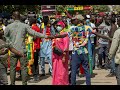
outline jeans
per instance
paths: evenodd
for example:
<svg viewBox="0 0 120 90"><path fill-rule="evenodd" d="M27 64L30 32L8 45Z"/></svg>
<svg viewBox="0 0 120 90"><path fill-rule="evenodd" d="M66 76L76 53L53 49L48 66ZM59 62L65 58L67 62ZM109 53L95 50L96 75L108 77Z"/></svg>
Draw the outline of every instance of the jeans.
<svg viewBox="0 0 120 90"><path fill-rule="evenodd" d="M116 74L115 73L115 64L114 57L111 61L110 68L110 73Z"/></svg>
<svg viewBox="0 0 120 90"><path fill-rule="evenodd" d="M93 42L92 47L92 52L93 64L93 69L95 69L95 65L96 61L95 56L95 46Z"/></svg>
<svg viewBox="0 0 120 90"><path fill-rule="evenodd" d="M81 63L84 70L86 78L86 83L87 85L91 85L91 78L90 74L89 67L88 55L86 54L82 54L78 55L76 51L72 54L71 68L71 85L76 85L76 75L77 71L80 66Z"/></svg>
<svg viewBox="0 0 120 90"><path fill-rule="evenodd" d="M45 59L46 58L42 57L40 59L41 70L42 74L45 74ZM47 57L47 59L49 66L49 70L51 74L52 72L52 59L49 57Z"/></svg>
<svg viewBox="0 0 120 90"><path fill-rule="evenodd" d="M99 53L99 57L98 55L99 61L99 66L100 66L104 65L102 63L102 59L104 59L104 63L106 63L108 58L107 59L108 53L108 46L103 44L100 44Z"/></svg>
<svg viewBox="0 0 120 90"><path fill-rule="evenodd" d="M117 82L117 85L120 85L120 64L115 64L115 70Z"/></svg>

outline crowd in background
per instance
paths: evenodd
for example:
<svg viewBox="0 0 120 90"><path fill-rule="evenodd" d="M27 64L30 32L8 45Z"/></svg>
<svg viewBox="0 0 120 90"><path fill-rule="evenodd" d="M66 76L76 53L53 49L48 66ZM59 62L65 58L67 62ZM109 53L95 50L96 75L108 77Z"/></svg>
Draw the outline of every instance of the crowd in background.
<svg viewBox="0 0 120 90"><path fill-rule="evenodd" d="M0 85L7 85L8 83L7 74L6 70L10 70L10 75L11 85L15 85L16 70L22 80L22 84L27 86L27 80L29 84L30 83L36 83L40 82L39 78L46 76L45 69L45 64L48 63L49 67L48 73L52 76L52 85L76 85L76 76L82 75L86 77L86 84L91 86L91 78L93 74L95 69L106 69L111 71L106 77L111 77L116 76L118 84L120 84L119 75L119 68L116 69L116 65L115 58L118 58L114 55L120 51L115 48L119 46L119 43L115 45L112 44L112 40L116 43L120 41L114 35L117 29L119 29L119 24L120 20L119 17L114 14L97 15L91 14L83 15L77 12L74 16L70 15L68 11L65 11L65 15L51 17L47 16L36 16L30 17L23 15L21 16L19 12L16 10L8 21L6 18L0 18L0 40L1 38L0 45ZM20 69L16 69L18 63L18 59L20 64ZM40 69L42 74L39 73ZM118 41L115 42L114 39ZM30 78L33 77L33 79Z"/></svg>

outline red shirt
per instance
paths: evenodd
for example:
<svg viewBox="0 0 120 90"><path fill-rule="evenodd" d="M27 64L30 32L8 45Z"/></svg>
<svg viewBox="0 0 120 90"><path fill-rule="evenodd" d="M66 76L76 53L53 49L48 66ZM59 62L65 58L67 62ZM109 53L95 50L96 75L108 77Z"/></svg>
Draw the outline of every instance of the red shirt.
<svg viewBox="0 0 120 90"><path fill-rule="evenodd" d="M40 49L40 41L41 39L40 38L36 38L34 41L34 52L36 49ZM35 24L33 24L32 27L32 29L40 33L40 28Z"/></svg>
<svg viewBox="0 0 120 90"><path fill-rule="evenodd" d="M51 35L50 27L48 25L46 28L46 35ZM44 31L43 30L45 29L42 29L42 34Z"/></svg>

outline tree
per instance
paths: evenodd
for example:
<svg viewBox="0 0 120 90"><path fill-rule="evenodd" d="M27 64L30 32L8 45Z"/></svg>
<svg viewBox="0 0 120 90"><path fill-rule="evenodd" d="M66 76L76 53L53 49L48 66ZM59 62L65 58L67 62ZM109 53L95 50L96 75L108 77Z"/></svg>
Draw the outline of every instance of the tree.
<svg viewBox="0 0 120 90"><path fill-rule="evenodd" d="M110 10L110 8L106 5L91 5L93 8L95 12L97 10L99 12L109 12ZM79 5L56 5L56 8L59 13L65 12L64 11L64 9L69 8L74 8L76 6L81 6ZM68 12L74 13L76 11L70 11ZM80 12L88 12L86 11L77 11ZM81 5L84 6L88 6L86 5Z"/></svg>
<svg viewBox="0 0 120 90"><path fill-rule="evenodd" d="M32 11L39 12L40 10L40 6L42 5L0 5L0 13L5 12L11 13L16 10L17 10L22 14L28 13L26 12L28 11Z"/></svg>
<svg viewBox="0 0 120 90"><path fill-rule="evenodd" d="M61 13L64 12L64 6L62 5L56 5L56 8L57 12Z"/></svg>
<svg viewBox="0 0 120 90"><path fill-rule="evenodd" d="M110 8L106 5L92 5L92 6L94 10L95 13L95 11L102 12L109 12L110 10Z"/></svg>
<svg viewBox="0 0 120 90"><path fill-rule="evenodd" d="M120 5L114 5L113 7L113 11L117 11L119 14L120 10Z"/></svg>
<svg viewBox="0 0 120 90"><path fill-rule="evenodd" d="M75 5L56 5L56 9L59 13L63 13L65 9L70 8L74 8Z"/></svg>

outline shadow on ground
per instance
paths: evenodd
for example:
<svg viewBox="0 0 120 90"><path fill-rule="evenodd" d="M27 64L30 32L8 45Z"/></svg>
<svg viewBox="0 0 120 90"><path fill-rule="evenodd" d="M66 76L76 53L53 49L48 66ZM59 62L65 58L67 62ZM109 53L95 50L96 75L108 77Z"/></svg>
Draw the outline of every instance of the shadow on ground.
<svg viewBox="0 0 120 90"><path fill-rule="evenodd" d="M48 78L52 76L48 73L44 76L39 75L39 77L40 81ZM21 76L20 76L16 78L16 81L22 81L22 80ZM29 76L28 80L32 79L34 77L30 76Z"/></svg>
<svg viewBox="0 0 120 90"><path fill-rule="evenodd" d="M39 76L40 81L48 78L52 76L48 74L47 74L44 76L39 75L40 77Z"/></svg>
<svg viewBox="0 0 120 90"><path fill-rule="evenodd" d="M94 83L112 83L110 82L91 82Z"/></svg>
<svg viewBox="0 0 120 90"><path fill-rule="evenodd" d="M94 78L97 74L98 73L93 73L91 76L91 78Z"/></svg>
<svg viewBox="0 0 120 90"><path fill-rule="evenodd" d="M93 73L91 76L91 78L94 78L97 74L98 73ZM85 76L86 75L83 74L79 75L80 78L85 77Z"/></svg>
<svg viewBox="0 0 120 90"><path fill-rule="evenodd" d="M80 85L85 83L86 80L77 80L76 83L76 85Z"/></svg>

